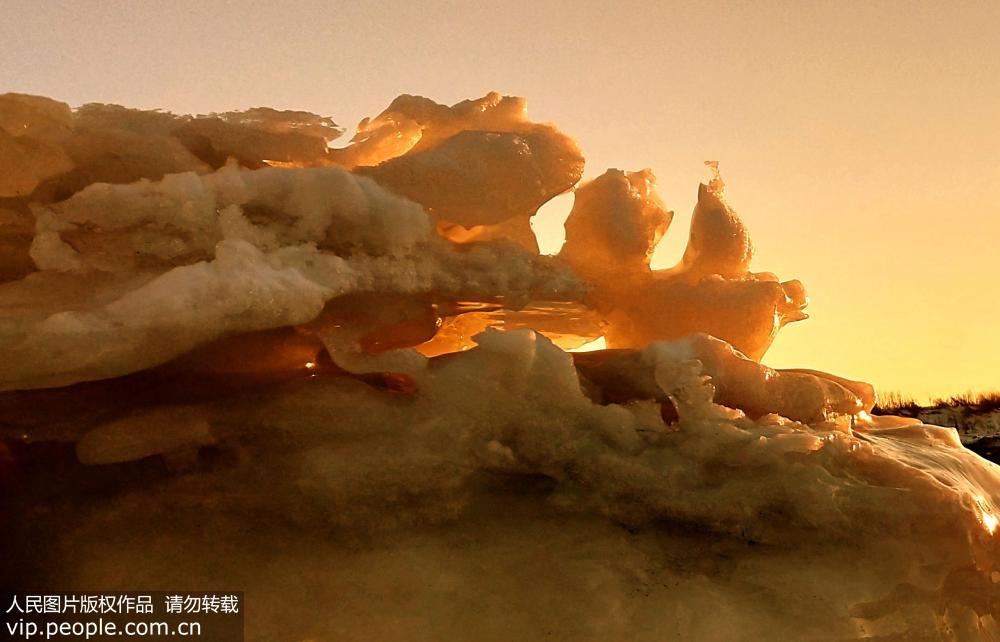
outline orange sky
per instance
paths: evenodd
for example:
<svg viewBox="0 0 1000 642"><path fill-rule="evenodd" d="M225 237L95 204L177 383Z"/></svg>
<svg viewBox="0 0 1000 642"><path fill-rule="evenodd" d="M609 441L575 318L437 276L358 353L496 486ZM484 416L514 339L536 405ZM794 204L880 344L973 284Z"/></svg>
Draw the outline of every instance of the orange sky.
<svg viewBox="0 0 1000 642"><path fill-rule="evenodd" d="M923 397L1000 386L1000 2L585 2L250 2L49 2L4 0L0 25L0 91L40 92L74 104L97 101L185 112L219 111L258 105L305 109L332 116L349 129L363 116L377 113L398 93L418 93L448 103L494 90L528 97L533 117L552 121L578 139L587 156L589 178L609 168L654 168L664 200L679 214L656 259L665 266L679 255L705 159L720 160L730 199L750 227L759 250L755 268L802 280L812 293L811 320L787 327L765 359L770 365L817 367Z"/></svg>

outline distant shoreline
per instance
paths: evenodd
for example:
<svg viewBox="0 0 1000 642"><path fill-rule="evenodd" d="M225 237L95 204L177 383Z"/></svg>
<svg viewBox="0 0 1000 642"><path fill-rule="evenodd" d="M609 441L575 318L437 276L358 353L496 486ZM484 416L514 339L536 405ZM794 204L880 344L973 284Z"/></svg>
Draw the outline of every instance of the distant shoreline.
<svg viewBox="0 0 1000 642"><path fill-rule="evenodd" d="M878 400L871 414L917 417L920 413L934 411L963 409L968 412L985 413L1000 410L1000 390L978 393L969 392L945 398L936 398L926 405L918 403L915 397L896 392L890 392L878 395Z"/></svg>
<svg viewBox="0 0 1000 642"><path fill-rule="evenodd" d="M918 404L915 400L896 393L890 393L881 398L873 409L871 414L886 415L895 415L914 418L926 424L955 428L963 444L971 450L995 463L1000 463L1000 390L977 394L969 393L944 399L937 399L928 405Z"/></svg>

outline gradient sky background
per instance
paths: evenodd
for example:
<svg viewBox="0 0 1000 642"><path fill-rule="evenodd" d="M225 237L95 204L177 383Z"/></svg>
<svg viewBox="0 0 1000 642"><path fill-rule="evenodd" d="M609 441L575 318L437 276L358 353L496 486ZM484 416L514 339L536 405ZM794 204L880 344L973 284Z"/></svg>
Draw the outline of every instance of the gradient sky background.
<svg viewBox="0 0 1000 642"><path fill-rule="evenodd" d="M1000 2L594 2L451 2L400 0L377 2L186 1L154 2L0 0L0 90L49 95L74 105L94 101L196 114L265 105L308 110L332 116L351 131L361 117L379 112L399 93L416 93L448 104L493 90L527 97L533 118L553 122L579 140L588 160L587 178L612 167L655 170L662 197L678 216L655 261L666 266L680 256L705 159L719 159L730 199L751 229L759 251L753 268L803 280L812 295L811 319L785 328L765 363L823 369L921 396L1000 387ZM550 228L564 202L544 213Z"/></svg>

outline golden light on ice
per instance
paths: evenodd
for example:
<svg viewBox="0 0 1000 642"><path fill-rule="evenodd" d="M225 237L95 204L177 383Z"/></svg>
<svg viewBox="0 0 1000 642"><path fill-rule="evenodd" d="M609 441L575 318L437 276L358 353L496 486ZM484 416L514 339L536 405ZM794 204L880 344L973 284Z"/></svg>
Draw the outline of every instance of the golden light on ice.
<svg viewBox="0 0 1000 642"><path fill-rule="evenodd" d="M983 515L984 525L990 534L994 534L998 525L1000 521L996 516L990 513L984 511Z"/></svg>
<svg viewBox="0 0 1000 642"><path fill-rule="evenodd" d="M855 639L858 623L879 639L923 639L958 622L1000 635L981 605L1000 603L991 575L1000 565L999 518L1000 469L963 447L954 430L873 415L873 386L817 369L769 367L769 350L786 325L807 320L805 285L755 265L755 245L713 161L705 184L691 186L691 225L678 228L651 169L593 171L585 182L583 149L556 126L531 121L524 99L493 93L449 106L406 94L360 125L349 146L328 145L341 131L328 117L266 108L194 117L92 104L75 109L54 100L17 94L0 95L0 435L11 454L0 475L24 475L24 514L3 521L21 530L40 562L28 576L40 583L99 587L107 577L142 586L134 572L165 585L237 586L276 597L246 622L253 639L308 639L323 630L342 638L413 639L417 611L433 621L441 639L466 639L471 612L482 639L537 639L539 631L558 631L563 639L653 640L661 631L703 626L683 639ZM684 251L672 267L660 270L651 261L660 239L679 238ZM317 621L305 622L287 601L314 598ZM960 580L977 590L949 591Z"/></svg>
<svg viewBox="0 0 1000 642"><path fill-rule="evenodd" d="M592 351L603 350L607 348L605 337L601 336L578 347L567 350L569 352L588 352Z"/></svg>
<svg viewBox="0 0 1000 642"><path fill-rule="evenodd" d="M997 528L1000 523L1000 518L988 510L987 511L988 505L985 497L978 495L975 498L976 503L980 511L983 526L991 535L995 533Z"/></svg>

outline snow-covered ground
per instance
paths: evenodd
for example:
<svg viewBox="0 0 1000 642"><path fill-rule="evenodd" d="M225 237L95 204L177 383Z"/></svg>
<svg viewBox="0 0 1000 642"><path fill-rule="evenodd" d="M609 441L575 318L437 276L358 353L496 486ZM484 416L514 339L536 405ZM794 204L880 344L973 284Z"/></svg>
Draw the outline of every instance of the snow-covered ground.
<svg viewBox="0 0 1000 642"><path fill-rule="evenodd" d="M983 438L1000 437L1000 409L984 411L973 408L960 406L956 407L932 408L921 410L917 416L923 423L956 428L963 443L967 445L972 444Z"/></svg>

